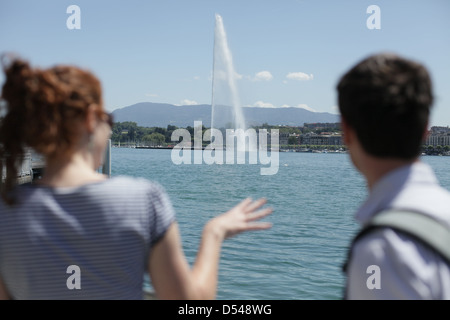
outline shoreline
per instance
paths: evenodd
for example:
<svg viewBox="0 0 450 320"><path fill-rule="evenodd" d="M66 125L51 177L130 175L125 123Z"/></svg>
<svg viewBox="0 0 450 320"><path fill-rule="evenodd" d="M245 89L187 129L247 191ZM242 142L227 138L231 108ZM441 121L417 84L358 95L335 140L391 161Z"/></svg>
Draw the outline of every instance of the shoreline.
<svg viewBox="0 0 450 320"><path fill-rule="evenodd" d="M280 152L304 153L315 153L338 154L348 154L348 151L341 148L338 150L331 150L327 148L316 149L300 148L281 148L277 151ZM168 150L173 149L186 150L190 149L191 150L205 150L206 147L199 148L193 147L179 147L175 148L175 146L135 146L131 145L125 146L121 146L113 145L112 148L118 148L141 149L155 149ZM450 156L450 152L446 152L439 154L431 153L429 154L424 152L419 156ZM226 151L226 148L223 149Z"/></svg>

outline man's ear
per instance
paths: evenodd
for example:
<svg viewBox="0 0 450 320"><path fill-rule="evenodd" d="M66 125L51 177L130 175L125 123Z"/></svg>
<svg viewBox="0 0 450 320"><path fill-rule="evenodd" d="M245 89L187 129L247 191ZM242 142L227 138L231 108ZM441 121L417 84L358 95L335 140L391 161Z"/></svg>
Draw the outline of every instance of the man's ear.
<svg viewBox="0 0 450 320"><path fill-rule="evenodd" d="M354 131L348 124L346 120L342 117L341 118L341 127L343 135L343 141L346 146L348 146L352 144L354 138L353 137Z"/></svg>

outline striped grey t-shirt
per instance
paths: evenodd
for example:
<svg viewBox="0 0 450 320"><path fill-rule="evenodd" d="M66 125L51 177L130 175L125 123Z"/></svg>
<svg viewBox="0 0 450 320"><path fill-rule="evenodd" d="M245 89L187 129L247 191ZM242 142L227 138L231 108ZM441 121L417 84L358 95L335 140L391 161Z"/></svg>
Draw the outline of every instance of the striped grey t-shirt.
<svg viewBox="0 0 450 320"><path fill-rule="evenodd" d="M148 259L151 248L165 233L175 218L174 210L166 193L160 185L141 178L134 178L122 176L73 188L54 188L37 185L23 185L16 188L18 203L11 207L0 202L0 276L13 299L143 299L143 278L148 269Z"/></svg>

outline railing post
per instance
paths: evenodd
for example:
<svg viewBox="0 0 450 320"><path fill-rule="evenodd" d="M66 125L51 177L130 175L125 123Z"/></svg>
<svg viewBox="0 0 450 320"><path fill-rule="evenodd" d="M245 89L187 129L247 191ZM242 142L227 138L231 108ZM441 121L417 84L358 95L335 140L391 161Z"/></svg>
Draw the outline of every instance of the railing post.
<svg viewBox="0 0 450 320"><path fill-rule="evenodd" d="M104 160L102 168L102 173L108 176L109 177L111 177L111 139L108 139L104 157Z"/></svg>

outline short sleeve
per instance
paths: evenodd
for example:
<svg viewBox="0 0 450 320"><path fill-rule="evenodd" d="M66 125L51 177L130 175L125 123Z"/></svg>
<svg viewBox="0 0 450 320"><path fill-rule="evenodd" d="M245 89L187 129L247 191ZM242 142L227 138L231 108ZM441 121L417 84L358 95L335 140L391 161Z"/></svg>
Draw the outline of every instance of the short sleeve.
<svg viewBox="0 0 450 320"><path fill-rule="evenodd" d="M152 218L150 222L150 245L152 246L160 240L164 235L170 226L175 220L175 213L171 202L169 197L164 188L160 185L156 183L151 183L149 194L150 192L149 201L150 201L149 206L152 214Z"/></svg>

